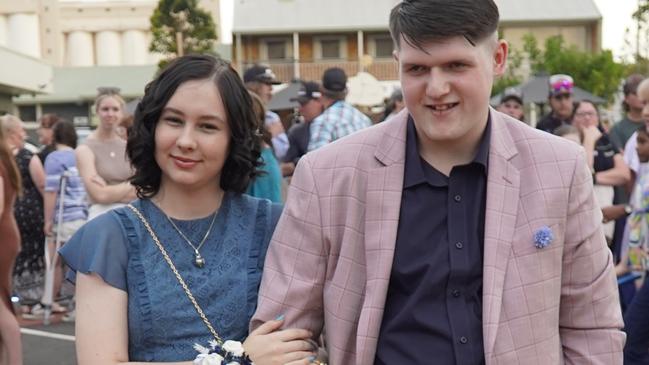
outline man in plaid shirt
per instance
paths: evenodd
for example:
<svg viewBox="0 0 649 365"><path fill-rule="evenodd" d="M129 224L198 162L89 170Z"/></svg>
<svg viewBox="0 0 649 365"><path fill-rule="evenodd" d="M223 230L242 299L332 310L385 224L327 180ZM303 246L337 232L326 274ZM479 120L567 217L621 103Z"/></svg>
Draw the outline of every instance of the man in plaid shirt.
<svg viewBox="0 0 649 365"><path fill-rule="evenodd" d="M308 151L312 151L330 143L345 136L372 125L371 120L361 112L345 101L347 93L347 86L346 88L347 77L344 71L336 67L325 70L322 81L322 95L321 100L326 109L323 113L312 121L310 129L310 138Z"/></svg>

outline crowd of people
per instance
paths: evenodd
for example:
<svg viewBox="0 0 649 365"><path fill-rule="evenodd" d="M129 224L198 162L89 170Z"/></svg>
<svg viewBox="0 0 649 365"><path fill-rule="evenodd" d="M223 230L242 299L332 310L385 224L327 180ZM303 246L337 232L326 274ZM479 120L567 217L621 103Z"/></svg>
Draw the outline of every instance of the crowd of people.
<svg viewBox="0 0 649 365"><path fill-rule="evenodd" d="M18 316L37 318L46 310L76 322L77 361L81 364L159 363L228 364L429 364L501 364L530 363L649 364L649 280L644 280L649 262L649 78L631 74L623 83L625 117L610 128L600 118L600 105L588 100L575 100L573 77L563 74L549 76L548 112L533 129L524 122L524 96L516 89L505 89L497 108L488 107L493 79L505 73L508 45L497 37L498 9L494 1L430 0L398 3L388 17L402 84L387 100L382 121L377 124L347 101L347 76L341 68L327 68L320 80L304 81L294 98L299 116L289 128L268 106L278 79L269 66L255 64L240 75L228 62L208 55L187 55L173 60L146 87L133 115L127 115L118 88L99 88L94 108L99 125L79 146L74 124L49 113L39 118L39 149L28 143L22 121L14 115L0 116L0 364L23 364ZM64 276L75 285L74 307L59 304ZM19 298L22 305L15 308L10 297Z"/></svg>
<svg viewBox="0 0 649 365"><path fill-rule="evenodd" d="M588 100L573 101L573 79L567 75L553 75L550 79L550 93L548 99L552 111L542 119L537 128L571 140L584 148L586 158L592 177L596 201L601 208L603 229L616 264L615 271L618 278L621 310L624 315L625 330L628 336L624 354L625 364L649 364L647 349L649 334L646 329L649 324L649 310L646 299L649 295L649 280L645 280L649 259L649 208L647 180L649 173L645 168L649 155L647 134L649 130L649 79L639 74L632 74L623 83L625 117L609 129L602 123L598 105Z"/></svg>
<svg viewBox="0 0 649 365"><path fill-rule="evenodd" d="M649 341L649 333L645 329L649 324L647 302L649 287L644 280L649 262L649 206L647 181L649 172L643 166L649 159L649 151L646 146L649 123L649 79L639 74L632 74L625 79L622 88L624 117L609 128L609 123L603 123L600 116L600 106L590 100L574 100L574 81L570 75L559 74L550 76L548 102L551 111L542 118L535 128L568 139L583 147L587 163L591 172L595 199L602 210L602 221L603 231L616 263L615 271L618 278L621 309L624 314L628 337L624 363L635 364L649 363L646 347ZM503 92L498 110L524 122L524 102L520 91L510 88Z"/></svg>

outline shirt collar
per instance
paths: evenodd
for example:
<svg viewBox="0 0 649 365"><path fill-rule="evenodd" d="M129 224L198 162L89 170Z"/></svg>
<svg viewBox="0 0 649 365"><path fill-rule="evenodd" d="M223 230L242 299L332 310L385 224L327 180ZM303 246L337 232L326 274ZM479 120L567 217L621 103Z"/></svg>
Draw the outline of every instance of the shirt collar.
<svg viewBox="0 0 649 365"><path fill-rule="evenodd" d="M428 181L424 172L422 165L425 161L420 156L418 150L418 142L413 118L409 114L407 122L406 151L404 178L404 188L408 188ZM491 127L491 116L489 112L487 123L484 131L476 154L471 163L476 163L482 165L486 173L488 166L488 159L490 147ZM440 186L444 186L447 184L440 182ZM439 184L431 182L436 186Z"/></svg>

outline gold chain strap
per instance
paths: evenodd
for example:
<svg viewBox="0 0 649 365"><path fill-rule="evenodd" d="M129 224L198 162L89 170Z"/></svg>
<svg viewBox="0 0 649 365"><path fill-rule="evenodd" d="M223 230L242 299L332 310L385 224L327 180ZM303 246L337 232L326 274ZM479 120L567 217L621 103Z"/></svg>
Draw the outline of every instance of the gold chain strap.
<svg viewBox="0 0 649 365"><path fill-rule="evenodd" d="M131 204L126 205L136 214L148 231L169 266L191 302L201 318L215 339L219 344L223 344L222 340L207 318L203 311L197 302L167 253L165 249L162 245L148 222L138 209Z"/></svg>

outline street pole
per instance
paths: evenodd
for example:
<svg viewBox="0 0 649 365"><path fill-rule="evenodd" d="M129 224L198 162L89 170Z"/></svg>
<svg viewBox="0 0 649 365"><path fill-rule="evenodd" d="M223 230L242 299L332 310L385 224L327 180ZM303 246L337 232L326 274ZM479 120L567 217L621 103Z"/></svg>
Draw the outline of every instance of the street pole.
<svg viewBox="0 0 649 365"><path fill-rule="evenodd" d="M182 32L177 31L175 34L176 35L177 51L177 56L180 57L184 55L184 51L183 42Z"/></svg>

